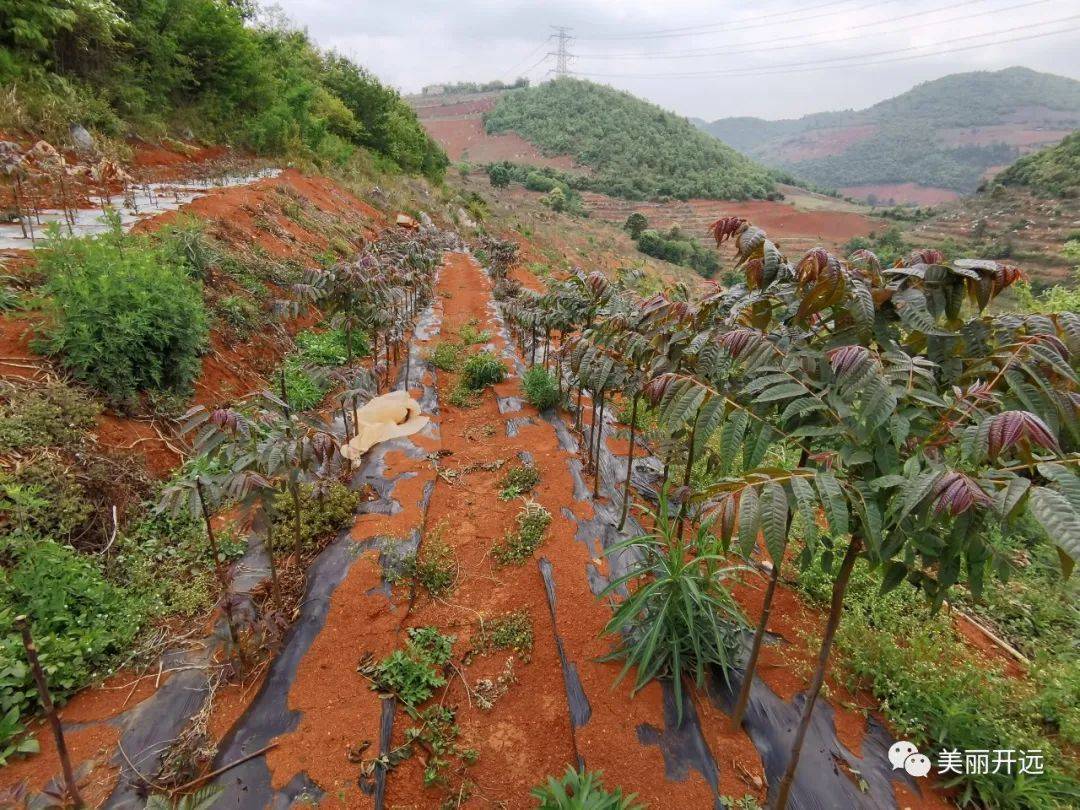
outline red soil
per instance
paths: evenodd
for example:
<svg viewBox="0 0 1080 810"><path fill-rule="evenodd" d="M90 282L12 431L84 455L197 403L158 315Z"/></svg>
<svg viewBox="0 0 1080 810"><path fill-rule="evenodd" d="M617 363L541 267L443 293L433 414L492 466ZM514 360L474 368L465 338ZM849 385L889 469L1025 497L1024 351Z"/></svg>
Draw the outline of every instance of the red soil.
<svg viewBox="0 0 1080 810"><path fill-rule="evenodd" d="M778 146L777 150L784 160L791 161L810 160L842 154L850 147L873 136L878 130L877 124L862 125L814 130L791 138Z"/></svg>
<svg viewBox="0 0 1080 810"><path fill-rule="evenodd" d="M545 156L531 143L516 133L487 134L481 118L455 118L451 119L430 119L422 121L426 130L446 151L452 161L467 160L474 163L486 163L506 160L567 170L586 171L567 156Z"/></svg>

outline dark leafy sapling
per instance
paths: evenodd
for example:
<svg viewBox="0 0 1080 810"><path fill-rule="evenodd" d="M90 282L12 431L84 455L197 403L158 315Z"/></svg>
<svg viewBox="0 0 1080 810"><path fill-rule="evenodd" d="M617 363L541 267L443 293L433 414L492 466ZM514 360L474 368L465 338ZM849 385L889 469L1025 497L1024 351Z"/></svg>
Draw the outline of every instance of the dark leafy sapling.
<svg viewBox="0 0 1080 810"><path fill-rule="evenodd" d="M776 792L775 806L785 807L813 707L821 689L851 570L860 555L881 568L886 591L906 580L925 592L936 608L966 570L968 587L978 594L986 567L1001 570L1009 564L986 540L989 523L1008 526L1026 512L1042 523L1068 571L1080 550L1080 481L1075 472L1077 378L1070 362L1080 345L1080 318L1067 312L1056 316L988 316L981 310L1020 275L1016 269L982 261L947 262L936 251L918 251L887 270L865 251L846 264L818 248L792 267L759 229L744 223L722 229L734 236L738 258L747 275L744 297L727 315L733 329L719 339L726 353L742 367L741 400L749 396L756 416L770 420L783 446L803 450L802 465L792 470L757 469L715 485L697 497L719 512L725 534L735 529L750 545L760 529L775 563L783 557L791 512L800 512L808 535L799 565L819 564L835 573L828 622L787 768ZM686 375L666 384L688 388L708 386ZM828 524L819 537L814 527L819 509Z"/></svg>
<svg viewBox="0 0 1080 810"><path fill-rule="evenodd" d="M242 674L247 666L245 651L232 601L228 598L229 574L221 554L211 516L212 511L222 504L223 496L220 476L209 474L203 467L207 465L193 465L188 474L175 479L162 492L156 511L177 514L190 514L194 519L203 521L204 526L214 562L215 572L223 596L220 602L222 612L226 620L232 646L238 657Z"/></svg>

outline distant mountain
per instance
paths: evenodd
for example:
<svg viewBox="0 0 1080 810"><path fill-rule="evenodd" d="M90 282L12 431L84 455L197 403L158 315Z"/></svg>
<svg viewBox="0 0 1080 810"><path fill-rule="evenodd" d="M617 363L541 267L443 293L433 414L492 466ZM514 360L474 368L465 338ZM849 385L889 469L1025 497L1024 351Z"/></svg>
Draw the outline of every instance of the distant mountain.
<svg viewBox="0 0 1080 810"><path fill-rule="evenodd" d="M865 198L874 196L883 202L933 202L975 190L983 179L1027 152L1056 143L1080 126L1080 81L1018 67L998 71L955 74L918 85L911 90L863 110L817 113L797 119L770 121L757 118L737 117L697 123L703 130L766 165L788 171L807 180Z"/></svg>
<svg viewBox="0 0 1080 810"><path fill-rule="evenodd" d="M547 156L571 156L576 164L592 171L578 179L574 186L631 199L652 199L660 197L732 199L763 198L774 191L773 173L724 144L698 130L688 120L634 96L609 87L577 79L563 78L537 86L509 91L501 96L484 118L487 134L514 132L534 144Z"/></svg>

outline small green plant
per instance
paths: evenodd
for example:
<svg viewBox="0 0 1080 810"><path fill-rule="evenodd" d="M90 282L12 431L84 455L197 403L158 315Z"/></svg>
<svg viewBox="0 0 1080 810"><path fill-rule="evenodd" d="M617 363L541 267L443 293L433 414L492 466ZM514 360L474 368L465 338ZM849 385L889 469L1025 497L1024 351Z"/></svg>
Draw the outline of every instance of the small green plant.
<svg viewBox="0 0 1080 810"><path fill-rule="evenodd" d="M483 344L491 341L491 332L487 329L482 330L478 329L475 321L470 321L461 327L458 334L462 344L467 345Z"/></svg>
<svg viewBox="0 0 1080 810"><path fill-rule="evenodd" d="M540 481L540 472L533 464L521 464L509 468L500 481L501 490L498 497L502 500L507 501L531 492Z"/></svg>
<svg viewBox="0 0 1080 810"><path fill-rule="evenodd" d="M527 501L517 516L517 529L508 532L503 540L492 549L493 556L500 564L521 564L533 554L542 544L551 521L551 514L541 505L533 501Z"/></svg>
<svg viewBox="0 0 1080 810"><path fill-rule="evenodd" d="M374 663L369 659L362 662L359 671L371 679L375 688L393 693L408 706L415 707L425 702L434 694L434 690L445 685L447 681L441 674L442 668L450 661L454 637L441 635L435 627L409 628L407 645L404 650L396 650L380 662Z"/></svg>
<svg viewBox="0 0 1080 810"><path fill-rule="evenodd" d="M141 390L188 390L199 368L198 356L206 344L207 320L199 285L190 279L185 268L144 237L120 234L118 219L113 229L104 235L79 239L61 236L59 230L53 231L39 266L48 278L46 283L48 324L40 348L57 358L74 376L104 393L113 403L124 403Z"/></svg>
<svg viewBox="0 0 1080 810"><path fill-rule="evenodd" d="M506 376L506 369L502 361L492 353L487 351L474 354L467 358L462 366L463 381L470 389L480 390L486 387L503 381Z"/></svg>
<svg viewBox="0 0 1080 810"><path fill-rule="evenodd" d="M475 645L477 652L488 652L496 650L513 650L522 660L529 660L534 642L534 631L531 617L527 609L521 609L479 622Z"/></svg>
<svg viewBox="0 0 1080 810"><path fill-rule="evenodd" d="M401 577L412 580L422 586L433 596L441 596L453 589L457 578L457 567L452 547L446 541L443 536L448 524L443 520L425 539L420 552L410 555L403 560Z"/></svg>
<svg viewBox="0 0 1080 810"><path fill-rule="evenodd" d="M416 713L415 718L418 724L405 730L405 744L419 743L428 754L424 764L423 781L425 786L444 785L448 783L448 772L452 758L457 758L465 765L474 764L478 758L478 752L471 748L461 748L458 744L461 729L456 723L456 715L452 708L440 705L435 705Z"/></svg>
<svg viewBox="0 0 1080 810"><path fill-rule="evenodd" d="M463 349L460 345L444 341L436 345L428 355L428 359L431 364L443 371L452 372L459 370L462 361Z"/></svg>
<svg viewBox="0 0 1080 810"><path fill-rule="evenodd" d="M754 796L750 794L746 794L738 799L727 796L720 797L720 802L723 807L729 810L763 810L762 806L758 803Z"/></svg>
<svg viewBox="0 0 1080 810"><path fill-rule="evenodd" d="M538 810L641 810L642 806L635 802L636 794L623 795L621 788L616 788L613 793L606 790L601 781L602 772L590 772L584 769L578 770L570 766L560 780L549 776L545 784L533 788L531 794L538 802Z"/></svg>
<svg viewBox="0 0 1080 810"><path fill-rule="evenodd" d="M217 802L219 797L223 790L219 785L208 785L190 794L174 799L166 795L156 794L149 797L145 806L145 810L211 810Z"/></svg>
<svg viewBox="0 0 1080 810"><path fill-rule="evenodd" d="M533 365L525 373L522 378L522 387L526 400L539 410L543 411L554 407L559 404L560 393L554 376L541 365Z"/></svg>

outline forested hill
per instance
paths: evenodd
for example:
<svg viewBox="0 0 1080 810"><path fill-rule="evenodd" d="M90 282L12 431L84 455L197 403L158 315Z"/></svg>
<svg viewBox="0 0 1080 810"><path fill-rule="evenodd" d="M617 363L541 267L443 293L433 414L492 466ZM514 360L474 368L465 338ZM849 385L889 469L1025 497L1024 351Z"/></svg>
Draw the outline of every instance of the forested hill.
<svg viewBox="0 0 1080 810"><path fill-rule="evenodd" d="M190 133L209 141L233 144L262 153L343 165L363 148L407 171L440 178L449 162L396 91L344 57L318 50L305 33L280 22L260 24L257 3L222 0L173 0L147 3L134 0L94 0L90 2L0 2L0 126L1 131L47 137L64 147L69 125L80 124L100 136L120 139L135 133L152 137Z"/></svg>
<svg viewBox="0 0 1080 810"><path fill-rule="evenodd" d="M514 90L503 95L486 117L487 133L515 132L538 146L546 155L571 155L578 164L592 169L591 177L579 184L607 194L635 199L663 197L732 199L763 198L773 191L772 173L714 138L696 129L689 121L627 93L582 80L563 78L534 87Z"/></svg>
<svg viewBox="0 0 1080 810"><path fill-rule="evenodd" d="M1080 125L1080 81L1016 67L999 71L955 74L925 83L864 110L820 113L797 119L771 121L742 117L697 123L701 128L767 165L787 170L816 183L839 188L864 185L913 183L963 192L973 191L991 169L1012 163L1023 153L1057 142Z"/></svg>
<svg viewBox="0 0 1080 810"><path fill-rule="evenodd" d="M1080 130L1072 134L1059 144L1022 158L997 176L995 180L1005 185L1026 187L1041 195L1060 197L1080 197Z"/></svg>

